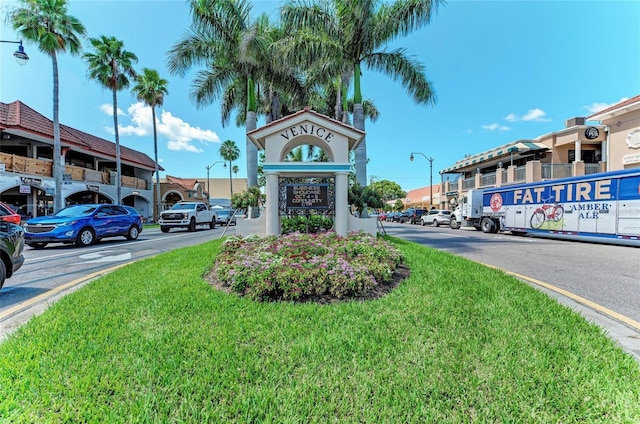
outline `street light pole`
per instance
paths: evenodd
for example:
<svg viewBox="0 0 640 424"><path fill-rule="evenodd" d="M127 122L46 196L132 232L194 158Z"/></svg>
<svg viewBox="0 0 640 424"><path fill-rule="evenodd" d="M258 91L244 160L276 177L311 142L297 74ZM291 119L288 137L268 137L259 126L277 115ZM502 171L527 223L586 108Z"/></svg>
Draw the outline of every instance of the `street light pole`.
<svg viewBox="0 0 640 424"><path fill-rule="evenodd" d="M13 54L13 55L16 59L17 63L20 65L24 65L28 62L29 58L24 49L22 42L22 40L18 41L4 40L0 40L0 43L10 43L19 44L18 49Z"/></svg>
<svg viewBox="0 0 640 424"><path fill-rule="evenodd" d="M433 194L432 173L432 164L434 159L435 158L426 156L424 153L418 152L411 152L410 158L410 162L414 160L414 155L421 155L426 159L429 161L430 169L430 206L430 210L433 206L433 198L432 194Z"/></svg>
<svg viewBox="0 0 640 424"><path fill-rule="evenodd" d="M226 167L226 163L224 161L220 160L221 161L216 161L210 165L208 166L206 166L207 176L207 191L209 198L211 197L210 188L210 178L209 180L210 169L214 167L213 166L219 163L223 163L223 167L227 168ZM209 199L207 199L207 204L209 201Z"/></svg>

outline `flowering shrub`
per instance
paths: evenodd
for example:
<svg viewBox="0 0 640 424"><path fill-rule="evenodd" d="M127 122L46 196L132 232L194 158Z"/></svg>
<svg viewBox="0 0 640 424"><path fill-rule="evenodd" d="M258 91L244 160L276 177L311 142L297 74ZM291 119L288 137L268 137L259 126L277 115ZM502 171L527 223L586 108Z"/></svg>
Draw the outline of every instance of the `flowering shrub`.
<svg viewBox="0 0 640 424"><path fill-rule="evenodd" d="M233 236L226 239L216 261L216 275L218 280L235 292L256 300L294 300L301 301L327 296L338 299L368 295L378 284L390 282L395 269L404 262L403 254L391 244L362 232L352 233L345 237L337 235L334 231L329 233L307 234L296 233L280 236L269 236L265 237L251 236L244 238Z"/></svg>

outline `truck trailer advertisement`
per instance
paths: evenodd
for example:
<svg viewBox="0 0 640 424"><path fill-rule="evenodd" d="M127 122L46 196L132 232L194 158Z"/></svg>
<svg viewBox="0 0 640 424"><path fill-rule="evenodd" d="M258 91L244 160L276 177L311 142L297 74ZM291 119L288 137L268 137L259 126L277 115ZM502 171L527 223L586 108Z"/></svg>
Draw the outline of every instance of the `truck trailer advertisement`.
<svg viewBox="0 0 640 424"><path fill-rule="evenodd" d="M640 246L640 170L626 170L584 176L479 190L472 190L463 197L457 216L478 229L486 232L509 231L516 234L529 233L537 235L636 245Z"/></svg>

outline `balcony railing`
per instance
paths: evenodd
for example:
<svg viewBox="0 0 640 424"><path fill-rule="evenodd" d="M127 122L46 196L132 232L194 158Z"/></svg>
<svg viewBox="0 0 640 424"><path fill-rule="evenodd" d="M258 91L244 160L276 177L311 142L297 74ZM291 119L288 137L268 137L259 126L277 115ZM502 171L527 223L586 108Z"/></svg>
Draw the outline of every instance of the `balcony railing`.
<svg viewBox="0 0 640 424"><path fill-rule="evenodd" d="M51 161L35 159L4 153L0 153L0 164L4 164L5 172L12 172L21 174L34 175L45 177L53 177L53 165ZM64 173L70 176L70 180L80 182L105 184L110 185L110 173L66 164ZM148 186L147 180L134 177L125 176L121 176L121 186L146 190Z"/></svg>
<svg viewBox="0 0 640 424"><path fill-rule="evenodd" d="M482 187L495 186L496 184L496 173L494 172L492 173L482 174L480 178L480 186Z"/></svg>
<svg viewBox="0 0 640 424"><path fill-rule="evenodd" d="M465 178L463 181L463 189L466 190L475 188L475 178L471 177L473 178Z"/></svg>
<svg viewBox="0 0 640 424"><path fill-rule="evenodd" d="M599 163L585 163L585 175L597 173L601 172L601 168Z"/></svg>
<svg viewBox="0 0 640 424"><path fill-rule="evenodd" d="M569 163L567 164L541 164L541 175L542 179L552 179L568 177L572 176L573 172L573 165Z"/></svg>

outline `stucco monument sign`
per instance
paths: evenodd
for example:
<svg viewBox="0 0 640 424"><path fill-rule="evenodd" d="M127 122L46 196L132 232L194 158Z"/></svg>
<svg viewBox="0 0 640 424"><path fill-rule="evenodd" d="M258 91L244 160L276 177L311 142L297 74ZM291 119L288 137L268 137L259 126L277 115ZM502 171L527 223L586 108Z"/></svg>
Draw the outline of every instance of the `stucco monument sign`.
<svg viewBox="0 0 640 424"><path fill-rule="evenodd" d="M239 221L237 230L239 234L277 235L281 233L280 219L284 209L301 209L322 210L334 216L334 230L340 235L345 235L350 231L362 230L375 234L376 230L375 219L357 219L350 214L348 204L348 177L351 171L349 152L357 147L366 133L309 109L305 109L252 131L246 134L259 150L264 150L265 159L263 170L266 180L266 201L265 210L258 219ZM330 162L285 162L285 158L290 151L301 145L316 146L323 150ZM302 179L321 182L299 182Z"/></svg>

